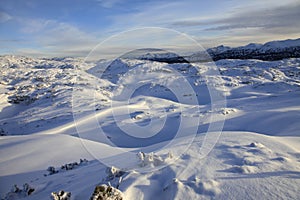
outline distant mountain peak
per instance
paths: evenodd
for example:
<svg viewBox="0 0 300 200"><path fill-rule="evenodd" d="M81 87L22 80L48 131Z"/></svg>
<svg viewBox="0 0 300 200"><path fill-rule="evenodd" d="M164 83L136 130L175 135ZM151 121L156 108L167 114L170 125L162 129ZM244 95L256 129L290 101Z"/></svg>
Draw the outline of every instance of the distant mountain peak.
<svg viewBox="0 0 300 200"><path fill-rule="evenodd" d="M272 60L278 60L286 58L290 58L294 57L295 58L300 57L300 38L296 39L291 39L276 41L271 41L264 44L250 43L248 45L232 48L223 46L223 45L207 49L207 52L213 61L224 59L249 59ZM194 56L192 60L195 61L195 53ZM198 59L201 60L202 58Z"/></svg>

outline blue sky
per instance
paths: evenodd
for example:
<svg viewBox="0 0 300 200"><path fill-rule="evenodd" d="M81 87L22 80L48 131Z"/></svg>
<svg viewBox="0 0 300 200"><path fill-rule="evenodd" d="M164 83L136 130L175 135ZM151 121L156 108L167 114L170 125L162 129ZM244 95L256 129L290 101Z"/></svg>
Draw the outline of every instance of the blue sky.
<svg viewBox="0 0 300 200"><path fill-rule="evenodd" d="M172 29L187 34L205 47L217 46L222 44L232 46L244 45L251 42L262 43L272 40L277 40L300 37L300 0L254 0L250 1L238 0L178 1L156 0L152 1L124 0L62 0L58 1L48 0L0 0L0 54L17 54L33 56L84 56L100 42L123 31L145 27L158 27Z"/></svg>

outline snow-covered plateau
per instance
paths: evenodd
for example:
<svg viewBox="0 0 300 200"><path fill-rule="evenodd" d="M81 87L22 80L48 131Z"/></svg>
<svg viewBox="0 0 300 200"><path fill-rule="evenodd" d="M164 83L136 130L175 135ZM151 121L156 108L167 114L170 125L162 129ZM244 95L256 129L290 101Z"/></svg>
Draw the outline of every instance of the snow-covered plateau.
<svg viewBox="0 0 300 200"><path fill-rule="evenodd" d="M300 199L300 58L292 58L274 61L223 59L215 62L191 63L168 63L145 60L119 58L113 61L86 62L82 59L73 58L53 59L31 58L19 56L0 56L0 151L0 195L3 200L24 199L39 200L52 198L81 200L97 199L97 191L109 196L107 199L163 199Z"/></svg>

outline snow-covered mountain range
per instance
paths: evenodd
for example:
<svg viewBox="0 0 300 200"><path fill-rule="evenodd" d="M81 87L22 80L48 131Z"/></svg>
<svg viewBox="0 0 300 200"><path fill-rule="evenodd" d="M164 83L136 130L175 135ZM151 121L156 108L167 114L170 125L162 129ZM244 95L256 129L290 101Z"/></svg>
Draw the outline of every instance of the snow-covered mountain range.
<svg viewBox="0 0 300 200"><path fill-rule="evenodd" d="M196 62L206 62L211 60L215 61L223 59L256 59L270 61L276 60L280 60L286 58L300 58L300 38L298 39L291 39L279 41L273 41L262 44L251 43L247 45L239 47L232 48L227 46L223 46L223 45L207 49L206 51L202 51L194 53L190 55L180 56L174 53L162 52L157 51L153 50L148 50L148 53L137 56L135 58L146 60L160 61L164 62L173 63Z"/></svg>
<svg viewBox="0 0 300 200"><path fill-rule="evenodd" d="M52 196L62 196L67 199L89 199L94 192L93 198L97 197L97 191L116 199L216 199L299 199L300 173L300 101L300 58L290 58L272 61L265 61L253 59L224 59L213 62L167 62L166 58L175 59L176 55L152 50L148 54L142 51L137 60L136 53L112 61L86 62L78 58L31 58L20 56L0 56L0 135L0 195L3 200L24 199L33 200L48 199ZM238 48L220 47L209 50L218 56L220 52L242 52L246 49L256 52L269 52L278 49L298 48L299 40L288 40L284 42L273 42L262 45L253 44Z"/></svg>
<svg viewBox="0 0 300 200"><path fill-rule="evenodd" d="M280 60L286 58L296 58L300 57L300 38L298 39L290 40L276 41L268 42L264 44L259 44L251 43L245 46L233 48L221 46L207 50L209 54L213 60L228 59L250 59L271 60L269 61L276 60Z"/></svg>

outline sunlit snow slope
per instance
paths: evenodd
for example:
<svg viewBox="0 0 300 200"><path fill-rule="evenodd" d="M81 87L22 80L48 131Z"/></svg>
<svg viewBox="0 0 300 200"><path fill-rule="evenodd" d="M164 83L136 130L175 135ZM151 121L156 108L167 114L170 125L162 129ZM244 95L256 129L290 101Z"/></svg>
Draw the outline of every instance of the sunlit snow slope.
<svg viewBox="0 0 300 200"><path fill-rule="evenodd" d="M278 61L240 60L220 60L215 63L173 64L143 60L117 59L113 62L85 63L79 59L36 59L14 56L0 56L0 76L0 133L0 193L2 199L50 199L50 193L62 190L71 192L73 199L89 199L96 184L111 184L115 187L119 181L119 188L124 194L124 199L300 199L299 189L300 181L300 59L289 59ZM25 182L35 189L30 195L10 192L11 187L16 184L21 188ZM123 171L121 177L111 176L106 169L113 165ZM78 162L72 170L59 169L63 164ZM210 124L223 125L222 134ZM48 166L54 166L58 173L49 174ZM211 68L218 69L213 78L209 78ZM205 150L206 146L215 148ZM79 162L81 158L89 161Z"/></svg>

